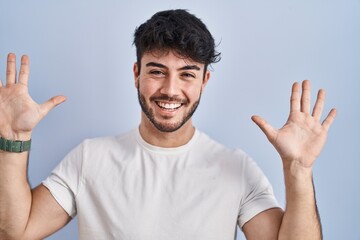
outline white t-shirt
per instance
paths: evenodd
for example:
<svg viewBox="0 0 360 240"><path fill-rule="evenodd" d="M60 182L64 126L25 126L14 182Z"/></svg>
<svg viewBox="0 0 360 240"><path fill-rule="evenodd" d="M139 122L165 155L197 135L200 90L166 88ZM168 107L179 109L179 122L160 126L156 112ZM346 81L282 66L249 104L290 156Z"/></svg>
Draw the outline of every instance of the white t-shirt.
<svg viewBox="0 0 360 240"><path fill-rule="evenodd" d="M241 226L257 214L267 209L278 207L271 185L253 160L240 150L231 150L209 138L206 134L196 130L192 139L185 145L175 148L162 148L151 145L144 141L137 129L119 137L108 137L86 140L71 152L66 157L43 183L47 187L58 202L71 217L78 215L79 239L157 240L235 240L237 224Z"/></svg>

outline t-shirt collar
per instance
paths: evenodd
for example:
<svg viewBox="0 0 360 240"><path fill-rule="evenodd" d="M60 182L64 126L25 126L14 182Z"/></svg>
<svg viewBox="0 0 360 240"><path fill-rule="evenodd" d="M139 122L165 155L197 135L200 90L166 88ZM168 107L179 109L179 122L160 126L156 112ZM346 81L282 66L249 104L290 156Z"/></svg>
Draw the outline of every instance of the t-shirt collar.
<svg viewBox="0 0 360 240"><path fill-rule="evenodd" d="M145 149L149 151L157 153L172 154L176 154L187 151L192 147L198 138L200 134L198 130L196 128L193 135L191 139L185 144L181 146L177 147L169 147L171 148L161 147L150 144L143 139L139 131L139 128L136 128L136 139L139 144Z"/></svg>

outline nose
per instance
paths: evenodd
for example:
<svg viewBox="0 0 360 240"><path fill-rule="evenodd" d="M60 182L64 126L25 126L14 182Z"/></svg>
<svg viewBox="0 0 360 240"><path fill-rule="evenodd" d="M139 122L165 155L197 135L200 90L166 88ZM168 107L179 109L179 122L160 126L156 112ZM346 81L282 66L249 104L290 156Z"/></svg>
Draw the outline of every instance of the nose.
<svg viewBox="0 0 360 240"><path fill-rule="evenodd" d="M174 76L169 76L165 78L164 78L162 86L159 93L167 95L170 97L175 97L179 95L180 91L180 86L179 81L181 81Z"/></svg>

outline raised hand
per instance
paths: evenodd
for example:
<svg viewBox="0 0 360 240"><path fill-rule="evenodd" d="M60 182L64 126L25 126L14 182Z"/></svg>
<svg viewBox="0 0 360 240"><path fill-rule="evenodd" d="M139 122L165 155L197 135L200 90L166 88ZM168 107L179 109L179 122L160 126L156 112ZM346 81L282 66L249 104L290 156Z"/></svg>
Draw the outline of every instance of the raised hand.
<svg viewBox="0 0 360 240"><path fill-rule="evenodd" d="M15 54L10 53L7 58L6 79L6 85L4 86L0 80L0 136L12 140L29 140L32 131L35 127L48 113L53 108L66 100L66 97L62 96L55 96L42 104L38 104L29 96L28 89L29 67L29 58L25 54L21 59L21 65L18 77L17 79L16 64L16 58Z"/></svg>
<svg viewBox="0 0 360 240"><path fill-rule="evenodd" d="M293 161L295 161L300 165L307 168L311 168L314 162L319 155L326 141L328 130L336 116L336 110L332 109L321 124L320 121L323 109L325 97L325 91L321 89L318 92L317 98L312 113L310 113L310 82L306 79L302 84L302 92L300 95L300 83L293 83L290 105L290 113L287 121L283 127L279 129L274 129L272 126L259 116L253 116L252 119L260 128L264 132L268 139L276 149L283 161L283 164L289 164Z"/></svg>

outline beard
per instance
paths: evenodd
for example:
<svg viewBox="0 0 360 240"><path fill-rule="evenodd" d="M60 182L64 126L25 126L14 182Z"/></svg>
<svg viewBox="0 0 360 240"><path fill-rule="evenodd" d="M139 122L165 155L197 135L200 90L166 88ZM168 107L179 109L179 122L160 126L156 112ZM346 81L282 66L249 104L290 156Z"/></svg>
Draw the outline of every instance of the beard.
<svg viewBox="0 0 360 240"><path fill-rule="evenodd" d="M138 84L137 90L139 103L143 112L150 121L155 127L157 129L162 132L173 132L179 129L192 117L198 106L200 102L201 96L201 92L197 101L193 103L188 112L186 112L180 121L173 123L163 123L155 119L154 111L146 102L145 96L141 94L139 88L140 88L140 84ZM188 100L183 100L175 98L173 98L167 95L161 95L155 97L155 96L150 98L150 101L160 100L171 101L175 101L180 102L185 105L188 104Z"/></svg>

